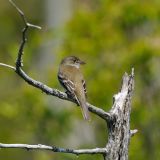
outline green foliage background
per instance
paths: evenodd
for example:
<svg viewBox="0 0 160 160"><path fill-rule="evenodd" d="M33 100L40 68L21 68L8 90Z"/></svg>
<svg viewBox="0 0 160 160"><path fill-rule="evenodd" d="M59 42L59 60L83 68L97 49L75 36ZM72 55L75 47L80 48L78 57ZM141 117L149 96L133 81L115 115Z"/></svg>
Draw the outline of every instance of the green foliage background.
<svg viewBox="0 0 160 160"><path fill-rule="evenodd" d="M158 160L160 156L160 145L159 141L160 137L160 98L159 100L160 91L160 1L156 0L141 1L137 0L120 1L110 0L75 0L75 10L72 18L64 28L52 31L43 29L42 31L30 30L28 37L28 42L25 50L24 63L24 68L26 72L34 78L43 82L53 87L60 88L56 76L60 59L67 55L75 55L86 61L87 65L83 69L87 83L88 95L88 101L97 106L101 106L105 110L109 110L112 105L112 98L114 94L118 92L122 76L125 71L130 72L133 66L135 69L135 90L132 103L131 124L131 128L136 128L140 131L131 140L129 151L129 156L131 160L152 160L150 159ZM74 147L66 144L66 137L71 134L74 128L73 122L82 120L80 110L76 108L74 104L60 100L54 97L50 97L42 93L38 90L28 85L12 71L6 68L0 66L0 142L5 143L21 143L38 144L38 143L68 147ZM23 26L20 17L11 5L5 0L1 0L0 13L0 61L9 64L14 64L21 36L20 32ZM32 151L28 152L24 150L2 149L0 152L0 159L31 159L35 160L64 159L77 159L82 160L91 158L97 160L103 158L100 156L84 156L76 157L71 155ZM62 43L58 49L58 52L49 54L54 54L53 67L44 72L35 67L40 57L41 46L48 41L57 38L63 38ZM44 17L44 3L37 0L27 2L18 0L16 2L26 14L30 22L41 25L43 28L47 28ZM82 125L90 125L91 131L95 134L94 142L80 144L77 148L88 147L92 148L105 146L107 138L106 127L104 122L92 114L92 120L91 124L86 124L86 122L81 122Z"/></svg>

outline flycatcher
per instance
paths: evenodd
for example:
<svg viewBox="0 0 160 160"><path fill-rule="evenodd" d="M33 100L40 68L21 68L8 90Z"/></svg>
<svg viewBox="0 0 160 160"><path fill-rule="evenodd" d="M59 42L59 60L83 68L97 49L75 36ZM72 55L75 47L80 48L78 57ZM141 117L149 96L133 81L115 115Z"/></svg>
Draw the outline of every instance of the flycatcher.
<svg viewBox="0 0 160 160"><path fill-rule="evenodd" d="M86 63L84 62L78 58L74 56L70 56L65 58L61 61L59 68L58 77L58 78L61 85L65 88L67 92L66 93L70 96L71 96L75 99L76 99L81 108L83 116L85 120L89 120L90 119L89 114L88 108L86 102L86 86L85 81L83 77L83 75L80 70L80 66Z"/></svg>

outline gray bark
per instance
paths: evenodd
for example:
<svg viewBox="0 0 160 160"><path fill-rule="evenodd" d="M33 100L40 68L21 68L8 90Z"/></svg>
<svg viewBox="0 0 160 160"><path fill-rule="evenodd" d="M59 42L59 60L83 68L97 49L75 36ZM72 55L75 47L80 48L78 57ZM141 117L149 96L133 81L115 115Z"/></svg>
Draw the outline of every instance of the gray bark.
<svg viewBox="0 0 160 160"><path fill-rule="evenodd" d="M85 149L78 150L59 148L60 147L42 145L14 144L0 144L0 148L16 148L33 149L50 150L54 152L60 152L76 154L76 155L83 154L102 154L105 160L128 160L128 150L131 137L138 131L136 130L130 130L130 120L131 104L131 100L132 94L134 87L134 70L133 68L131 74L129 75L125 73L122 80L122 86L119 93L114 96L112 109L108 112L107 112L97 107L87 103L89 111L95 114L101 118L106 121L108 129L109 134L107 143L105 148ZM27 31L29 27L41 29L39 28L41 27L28 23L25 17L23 12L11 1L10 1L17 10L21 16L24 23L24 28L22 32L22 41L20 45L15 67L6 64L0 63L0 66L4 66L14 70L16 73L30 85L39 89L49 95L55 96L61 99L63 99L77 103L77 101L71 97L68 97L68 95L56 89L48 87L48 86L40 82L35 80L30 77L23 71L22 67L23 65L23 61L22 57L24 52L24 47L27 39L26 38Z"/></svg>
<svg viewBox="0 0 160 160"><path fill-rule="evenodd" d="M127 75L126 72L124 76L123 75L122 86L120 92L114 96L114 102L112 107L110 111L110 117L111 117L109 121L107 121L109 133L108 140L108 142L106 146L108 153L104 155L104 159L107 160L127 160L128 158L128 149L130 141L131 136L137 132L137 130L130 131L130 121L131 103L131 99L132 93L134 86L134 71L133 69L131 75Z"/></svg>

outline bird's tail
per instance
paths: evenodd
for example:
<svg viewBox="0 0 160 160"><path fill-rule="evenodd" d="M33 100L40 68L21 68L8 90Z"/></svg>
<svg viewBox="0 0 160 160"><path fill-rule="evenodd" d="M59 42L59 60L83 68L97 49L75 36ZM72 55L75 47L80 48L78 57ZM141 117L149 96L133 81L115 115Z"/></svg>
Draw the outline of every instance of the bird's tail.
<svg viewBox="0 0 160 160"><path fill-rule="evenodd" d="M83 91L83 89L81 90L82 92L76 92L75 96L76 95L75 97L80 106L82 113L84 119L89 121L90 119L90 117L87 104L86 105L86 100L85 93Z"/></svg>
<svg viewBox="0 0 160 160"><path fill-rule="evenodd" d="M81 106L82 114L84 119L89 121L90 119L90 117L87 104L86 103L86 102L80 104Z"/></svg>

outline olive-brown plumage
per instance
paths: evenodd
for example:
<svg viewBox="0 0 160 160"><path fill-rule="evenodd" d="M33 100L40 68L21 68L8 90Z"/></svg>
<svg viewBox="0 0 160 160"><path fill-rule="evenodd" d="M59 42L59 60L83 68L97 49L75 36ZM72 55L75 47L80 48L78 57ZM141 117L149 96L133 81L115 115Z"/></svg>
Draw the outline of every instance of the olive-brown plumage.
<svg viewBox="0 0 160 160"><path fill-rule="evenodd" d="M65 58L61 61L61 63L59 67L58 78L62 86L66 89L67 93L68 94L77 100L78 103L81 107L83 116L85 120L89 120L89 113L88 108L86 102L86 87L85 82L83 76L83 75L80 70L80 66L85 63L78 58L74 56L70 56Z"/></svg>

